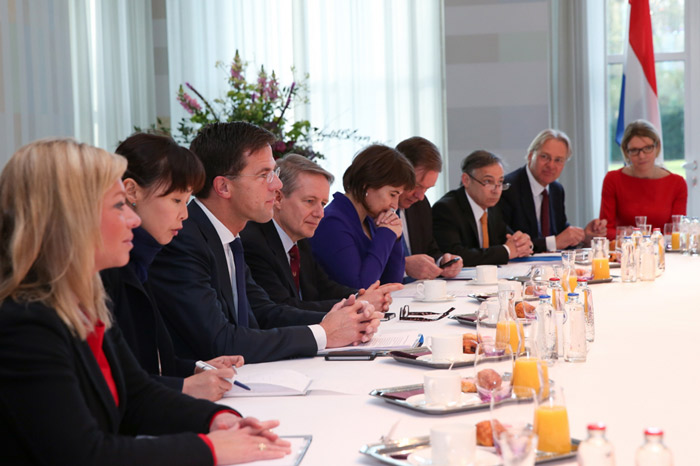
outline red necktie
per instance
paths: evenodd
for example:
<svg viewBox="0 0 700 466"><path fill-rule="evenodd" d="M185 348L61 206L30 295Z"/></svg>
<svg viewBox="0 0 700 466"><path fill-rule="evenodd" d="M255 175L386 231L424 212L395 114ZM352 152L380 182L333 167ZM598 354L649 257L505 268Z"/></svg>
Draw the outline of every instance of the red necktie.
<svg viewBox="0 0 700 466"><path fill-rule="evenodd" d="M550 236L550 223L549 200L548 192L546 189L542 192L541 213L541 230L542 236L546 238L546 237Z"/></svg>
<svg viewBox="0 0 700 466"><path fill-rule="evenodd" d="M290 260L290 266L297 290L298 292L300 289L300 277L299 279L300 271L300 258L298 248L295 243L288 251Z"/></svg>

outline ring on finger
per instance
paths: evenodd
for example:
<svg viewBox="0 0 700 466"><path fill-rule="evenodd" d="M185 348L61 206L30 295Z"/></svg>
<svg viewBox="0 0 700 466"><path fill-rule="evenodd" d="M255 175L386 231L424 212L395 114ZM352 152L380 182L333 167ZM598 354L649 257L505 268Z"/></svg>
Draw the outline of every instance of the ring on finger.
<svg viewBox="0 0 700 466"><path fill-rule="evenodd" d="M264 443L262 442L258 444L258 447L259 451L264 451L267 447L268 446Z"/></svg>

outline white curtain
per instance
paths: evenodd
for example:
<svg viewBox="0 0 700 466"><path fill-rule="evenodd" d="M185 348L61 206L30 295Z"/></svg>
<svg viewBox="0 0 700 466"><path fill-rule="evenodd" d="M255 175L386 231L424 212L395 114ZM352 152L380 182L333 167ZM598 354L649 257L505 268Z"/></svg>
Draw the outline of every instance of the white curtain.
<svg viewBox="0 0 700 466"><path fill-rule="evenodd" d="M70 68L70 38L68 10L51 0L17 1L0 0L0 142L0 169L17 149L28 142L40 138L58 136L69 136L73 134L71 73Z"/></svg>
<svg viewBox="0 0 700 466"><path fill-rule="evenodd" d="M308 118L312 125L328 130L341 129L357 130L367 141L329 140L314 146L327 157L321 164L337 176L334 189L343 189L339 179L357 151L371 141L395 145L403 139L415 135L426 137L445 150L442 66L442 3L438 0L292 0L253 0L227 1L167 0L167 10L171 111L173 127L185 113L173 99L179 85L189 82L208 98L222 95L226 87L224 72L214 70L216 61L230 62L237 48L243 60L250 62L249 73L264 65L267 70L275 70L282 83L287 84L309 73L309 103L295 109L297 118ZM293 64L296 77L289 70Z"/></svg>
<svg viewBox="0 0 700 466"><path fill-rule="evenodd" d="M36 139L46 137L70 137L111 150L132 132L134 125L146 126L155 120L151 1L144 0L0 0L0 142L0 168L18 147Z"/></svg>

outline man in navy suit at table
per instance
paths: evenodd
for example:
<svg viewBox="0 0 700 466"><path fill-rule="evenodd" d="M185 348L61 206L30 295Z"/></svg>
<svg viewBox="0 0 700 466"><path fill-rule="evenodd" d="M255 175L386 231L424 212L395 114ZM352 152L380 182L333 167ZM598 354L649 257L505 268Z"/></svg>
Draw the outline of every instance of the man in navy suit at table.
<svg viewBox="0 0 700 466"><path fill-rule="evenodd" d="M443 250L449 250L461 256L465 266L473 266L485 264L505 264L511 259L530 255L533 248L529 235L520 231L513 232L505 222L497 205L502 193L509 188L504 179L504 171L500 157L485 150L477 150L468 155L462 163L461 186L445 194L433 207L433 228L436 241Z"/></svg>
<svg viewBox="0 0 700 466"><path fill-rule="evenodd" d="M415 172L416 182L414 189L403 192L399 198L399 215L403 224L403 234L401 238L403 243L406 257L406 276L412 279L434 279L440 276L448 278L454 277L462 270L463 262L461 258L448 253L442 253L433 236L431 206L425 195L426 191L434 186L442 169L442 159L436 146L431 142L421 137L411 137L398 144L396 148L401 153L412 163ZM455 258L457 261L443 269L438 266Z"/></svg>
<svg viewBox="0 0 700 466"><path fill-rule="evenodd" d="M502 194L499 204L505 221L512 229L520 230L530 235L536 252L552 251L574 247L581 243L588 244L593 236L606 236L606 220L595 219L588 223L584 229L569 224L565 210L565 198L563 186L557 181L566 163L571 156L571 142L564 132L553 129L542 130L534 139L527 150L526 165L506 175L505 182L510 183L510 189Z"/></svg>
<svg viewBox="0 0 700 466"><path fill-rule="evenodd" d="M276 162L280 170L279 177L284 186L276 192L273 210L273 219L264 223L250 221L240 234L243 243L246 262L256 283L262 287L273 301L303 309L326 312L341 299L359 291L331 280L313 257L307 238L311 238L324 215L324 207L328 202L331 183L335 177L312 161L298 154L288 154ZM404 287L400 284L387 284L380 286L378 281L366 290L360 290L358 298L369 302L378 310L388 310L391 300L391 293Z"/></svg>
<svg viewBox="0 0 700 466"><path fill-rule="evenodd" d="M205 184L188 206L189 217L176 237L157 254L149 272L149 283L171 334L176 351L180 356L206 360L217 354L242 354L248 363L270 361L301 356L311 356L326 348L350 345L368 340L378 327L381 313L365 302L355 300L354 296L338 303L326 314L296 308L271 301L266 292L255 283L245 262L239 233L250 220L265 222L271 220L276 191L282 187L271 150L274 137L269 131L245 122L211 124L203 127L193 141L190 148L201 160L205 168Z"/></svg>

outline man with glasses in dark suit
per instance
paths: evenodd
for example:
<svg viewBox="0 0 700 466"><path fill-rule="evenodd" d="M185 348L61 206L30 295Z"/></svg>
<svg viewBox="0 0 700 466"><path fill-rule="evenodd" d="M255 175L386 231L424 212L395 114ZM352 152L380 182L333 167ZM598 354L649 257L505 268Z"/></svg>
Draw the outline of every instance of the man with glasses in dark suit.
<svg viewBox="0 0 700 466"><path fill-rule="evenodd" d="M500 157L485 150L476 150L465 158L462 164L462 186L445 194L433 207L433 226L435 239L442 250L448 250L462 257L465 266L473 266L485 264L506 264L511 258L523 257L531 254L533 246L528 235L520 231L513 232L504 221L502 213L496 206L503 191L508 189L509 185L504 180L504 171Z"/></svg>

